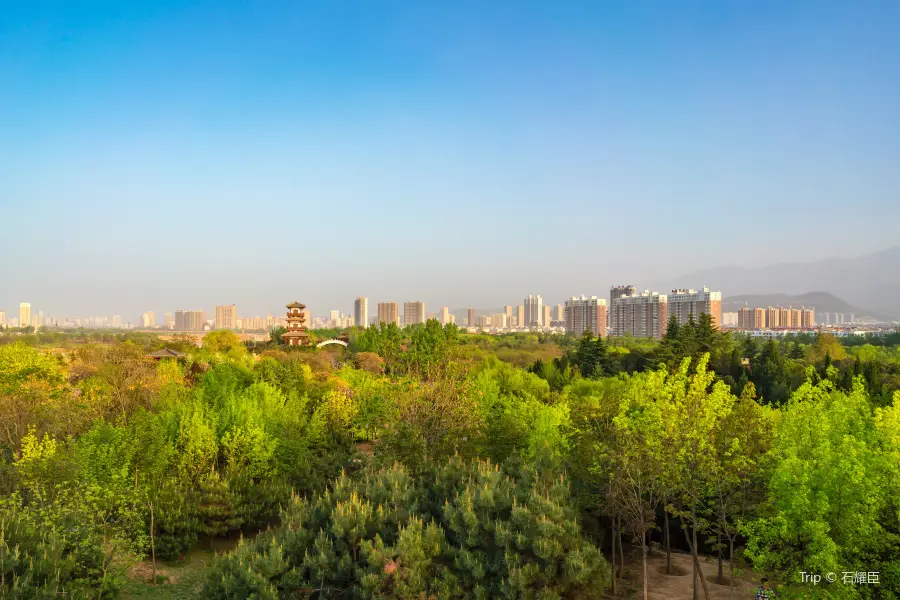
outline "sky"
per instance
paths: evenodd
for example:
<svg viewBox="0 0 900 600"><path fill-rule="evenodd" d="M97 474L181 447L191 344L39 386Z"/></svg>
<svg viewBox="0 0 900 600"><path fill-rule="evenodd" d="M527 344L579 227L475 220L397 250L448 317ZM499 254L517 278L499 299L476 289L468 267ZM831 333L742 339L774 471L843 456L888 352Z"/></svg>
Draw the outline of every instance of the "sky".
<svg viewBox="0 0 900 600"><path fill-rule="evenodd" d="M121 314L133 321L139 314L236 304L240 315L279 313L290 300L303 301L318 315L333 308L349 312L357 295L378 301L424 300L429 308L498 307L537 293L553 304L580 293L604 296L612 284L658 281L720 265L754 266L865 254L899 244L900 200L900 3L895 1L599 2L323 0L70 2L0 0L0 308L13 314L22 300L53 315Z"/></svg>

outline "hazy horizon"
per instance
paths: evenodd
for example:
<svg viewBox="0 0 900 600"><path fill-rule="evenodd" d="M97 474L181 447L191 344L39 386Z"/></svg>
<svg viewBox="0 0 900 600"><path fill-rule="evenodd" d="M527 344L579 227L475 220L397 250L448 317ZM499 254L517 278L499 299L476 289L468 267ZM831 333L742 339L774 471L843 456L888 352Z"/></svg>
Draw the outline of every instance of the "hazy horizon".
<svg viewBox="0 0 900 600"><path fill-rule="evenodd" d="M0 33L0 208L5 227L0 235L0 309L15 317L20 300L55 316L157 313L235 303L241 315L280 314L288 301L304 301L318 316L333 308L349 313L355 296L369 297L371 315L378 301L424 300L428 309L501 306L537 293L553 304L583 293L604 297L613 283L644 286L720 266L752 267L866 254L896 246L900 212L900 83L897 3L769 2L727 6L703 2L581 3L461 2L441 7L416 2L268 3L168 2L19 3L5 8ZM684 281L685 286L718 285L713 281Z"/></svg>

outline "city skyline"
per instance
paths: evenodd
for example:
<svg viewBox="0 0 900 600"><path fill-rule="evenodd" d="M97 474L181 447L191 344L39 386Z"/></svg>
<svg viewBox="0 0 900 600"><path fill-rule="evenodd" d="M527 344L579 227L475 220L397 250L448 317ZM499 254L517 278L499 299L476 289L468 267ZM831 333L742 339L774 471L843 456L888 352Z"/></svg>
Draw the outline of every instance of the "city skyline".
<svg viewBox="0 0 900 600"><path fill-rule="evenodd" d="M27 314L30 325L70 326L77 320L78 326L99 327L112 327L114 323L139 328L184 329L178 322L181 315L193 314L192 323L207 324L211 327L231 329L261 329L272 326L278 319L279 310L254 314L250 311L244 311L235 305L215 305L212 311L201 308L154 311L144 311L134 317L118 312L111 315L60 313L47 312L24 301L19 303L17 312L0 305L0 325L19 326L22 313ZM539 325L545 327L554 322L564 326L568 320L563 304L545 303L541 295L530 295L517 304L506 304L501 307L457 307L442 305L437 310L425 311L425 302L417 301L390 302L382 301L377 303L378 308L391 306L396 316L395 322L400 326L434 318L444 323L453 321L462 326L477 326L483 316L496 323L498 310L503 314L503 322L511 326L521 327L527 313L540 316ZM603 301L607 313L610 332L617 328L616 299L621 296L661 295L667 306L666 317L675 314L681 322L686 322L689 315L697 316L704 312L711 315L715 324L736 327L738 312L725 313L722 308L723 294L705 287L699 289L679 288L665 292L645 289L642 293L633 285L609 287L609 302ZM368 313L368 297L357 295L349 312L332 307L317 307L315 311L304 309L307 323L315 322L325 327L343 327L367 325L378 322L380 313ZM833 316L841 311L812 309L822 325L842 324L854 320ZM850 317L862 317L867 321L874 320L863 312L847 313ZM415 310L415 317L406 316L410 310ZM722 321L724 314L735 321ZM573 296L565 300L566 305L578 296ZM259 327L250 327L245 323L257 323ZM533 309L528 306L530 299L535 303ZM467 315L468 311L475 315L471 320ZM411 305L419 305L417 309L410 309ZM766 322L773 322L767 315Z"/></svg>
<svg viewBox="0 0 900 600"><path fill-rule="evenodd" d="M896 245L900 146L900 84L894 59L900 52L898 3L765 2L749 7L703 3L639 5L580 2L492 5L387 2L350 8L276 1L262 9L235 1L192 3L14 4L0 21L0 75L5 85L0 100L0 213L27 216L31 226L12 228L0 238L0 274L0 305L8 312L24 298L49 313L155 314L184 307L234 303L257 315L281 309L260 299L302 297L311 307L344 306L363 289L369 298L417 298L429 305L498 307L538 290L556 305L577 290L602 290L619 281L640 281L650 288L695 270L858 256ZM576 236L562 220L569 211L602 228L603 246L628 252L596 252L592 232ZM303 240L264 233L287 218L299 219ZM841 251L824 231L842 231ZM645 215L637 241L632 222Z"/></svg>

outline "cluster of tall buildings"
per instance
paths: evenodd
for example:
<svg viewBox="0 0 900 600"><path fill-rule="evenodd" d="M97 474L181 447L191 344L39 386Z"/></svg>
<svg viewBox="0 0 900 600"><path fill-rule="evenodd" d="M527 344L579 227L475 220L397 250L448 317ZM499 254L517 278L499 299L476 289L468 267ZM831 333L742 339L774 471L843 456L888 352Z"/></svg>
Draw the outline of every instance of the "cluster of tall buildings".
<svg viewBox="0 0 900 600"><path fill-rule="evenodd" d="M10 316L4 311L0 311L0 327L18 328L23 327L58 327L77 328L81 327L98 328L121 328L128 325L124 324L121 316L114 315L110 318L105 316L70 318L61 318L49 316L45 316L43 310L34 310L29 302L20 302L17 316Z"/></svg>
<svg viewBox="0 0 900 600"><path fill-rule="evenodd" d="M595 296L573 296L563 304L545 305L541 295L528 295L520 305L505 305L502 312L476 316L474 309L468 309L467 322L460 325L492 331L543 330L563 330L576 334L589 330L596 336L604 337L608 335L658 338L664 335L669 316L676 316L681 324L693 317L696 321L703 312L710 315L715 326L722 324L721 293L704 288L700 291L681 289L666 295L646 290L639 294L634 286L618 286L610 289L609 301ZM356 297L351 316L332 309L328 318L321 317L313 320L309 310L303 307L304 322L314 326L343 328L367 326L372 323L392 323L403 327L424 323L433 317L443 324L456 323L456 318L445 305L436 312L427 312L423 301L406 301L401 306L396 302L378 302L375 314L370 318L367 297ZM271 315L240 318L236 305L216 305L214 319L209 319L203 310L180 310L165 313L162 324L158 324L156 313L149 311L142 314L139 321L142 328L162 328L178 331L199 331L213 329L261 331L285 325L285 318ZM763 312L762 322L756 312L746 316L742 310L741 322L750 318L754 324L776 322L768 319L779 319L778 323L814 323L804 310L770 308ZM0 325L43 324L43 314L33 315L31 305L23 302L19 308L19 317L8 320L5 313L0 312ZM73 326L122 327L122 317L114 316L111 321L104 317L77 319ZM768 317L767 312L784 311L776 316Z"/></svg>
<svg viewBox="0 0 900 600"><path fill-rule="evenodd" d="M675 289L669 295L647 290L638 293L633 285L612 287L610 291L608 334L614 336L629 336L647 338L660 338L664 336L669 319L674 316L680 325L691 321L698 322L702 314L709 314L714 328L722 327L722 293L705 287L700 290L690 289Z"/></svg>
<svg viewBox="0 0 900 600"><path fill-rule="evenodd" d="M393 323L399 326L407 326L424 323L429 317L429 313L426 313L426 304L421 301L409 301L403 303L402 315L397 302L378 302L377 307L377 316L373 323L382 324L388 324ZM367 307L363 312L361 307L355 312L360 316L355 325L363 327L369 325L361 318L364 312L367 316ZM449 308L441 307L441 322L450 322ZM357 303L365 298L358 298ZM432 318L438 318L435 313Z"/></svg>
<svg viewBox="0 0 900 600"><path fill-rule="evenodd" d="M740 309L737 314L737 328L742 329L752 330L771 329L812 329L816 326L814 309L809 309L805 307L797 308L773 307L764 308L753 308L745 307Z"/></svg>

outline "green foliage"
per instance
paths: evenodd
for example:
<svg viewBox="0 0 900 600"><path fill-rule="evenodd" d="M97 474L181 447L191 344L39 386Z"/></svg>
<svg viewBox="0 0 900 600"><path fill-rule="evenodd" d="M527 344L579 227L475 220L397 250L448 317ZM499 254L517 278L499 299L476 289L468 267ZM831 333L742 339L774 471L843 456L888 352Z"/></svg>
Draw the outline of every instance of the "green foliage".
<svg viewBox="0 0 900 600"><path fill-rule="evenodd" d="M782 410L773 441L773 463L767 482L768 493L761 518L746 523L744 530L749 537L747 554L758 569L775 574L789 582L798 571L822 572L877 571L896 574L896 559L900 547L895 510L897 502L891 491L896 489L897 471L895 409L875 413L861 386L857 386L849 394L836 390L830 381L814 385L807 383L798 390ZM898 589L900 581L894 579L881 582L889 588Z"/></svg>
<svg viewBox="0 0 900 600"><path fill-rule="evenodd" d="M390 325L352 332L346 363L336 367L324 352L269 349L252 358L230 332L215 333L202 350L188 344L188 361L148 361L143 354L164 344L151 337L99 336L57 355L22 344L0 344L0 586L20 585L12 597L44 597L51 593L116 595L130 564L147 556L151 534L158 559L182 558L203 539L274 529L217 565L207 585L208 597L336 597L351 588L357 597L595 597L608 582L599 550L579 533L582 521L602 540L602 527L612 518L638 536L653 533L664 510L686 529L691 546L701 552L704 540L746 557L776 580L787 580L794 570L880 570L883 592L898 585L900 545L900 349L879 338L852 340L807 336L763 343L717 332L706 315L683 326L672 323L663 341L539 335L468 335L432 322L403 329ZM576 503L569 497L569 482L551 474L569 472ZM783 589L804 598L808 588Z"/></svg>
<svg viewBox="0 0 900 600"><path fill-rule="evenodd" d="M493 463L454 458L435 471L415 479L399 466L383 469L355 480L342 475L327 491L308 500L295 497L282 515L282 527L238 548L234 554L217 562L203 590L204 598L289 598L312 592L323 598L340 598L344 590L355 587L362 598L396 598L583 597L603 587L608 571L600 552L581 536L563 477L546 480L531 471L516 481Z"/></svg>

